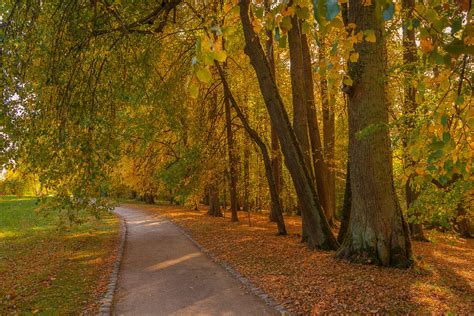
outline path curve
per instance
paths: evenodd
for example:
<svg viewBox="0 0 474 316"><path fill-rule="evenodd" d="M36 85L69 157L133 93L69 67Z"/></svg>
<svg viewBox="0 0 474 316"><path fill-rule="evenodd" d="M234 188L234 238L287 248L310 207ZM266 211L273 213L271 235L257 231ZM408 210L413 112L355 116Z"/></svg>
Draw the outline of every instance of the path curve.
<svg viewBox="0 0 474 316"><path fill-rule="evenodd" d="M279 315L280 313L268 306L259 298L248 292L246 288L220 266L209 259L184 235L169 221L150 211L119 207L114 210L127 220L127 239L116 292L113 313L117 315Z"/></svg>

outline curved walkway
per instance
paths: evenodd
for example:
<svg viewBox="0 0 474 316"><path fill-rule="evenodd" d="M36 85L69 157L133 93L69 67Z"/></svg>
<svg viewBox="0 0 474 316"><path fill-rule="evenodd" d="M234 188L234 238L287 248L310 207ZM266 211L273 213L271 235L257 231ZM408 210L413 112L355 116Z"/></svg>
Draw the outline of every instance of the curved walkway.
<svg viewBox="0 0 474 316"><path fill-rule="evenodd" d="M228 274L224 269L207 257L185 236L170 222L154 213L148 211L118 207L115 211L127 220L128 234L118 282L114 305L114 314L123 315L280 315L277 311L267 305L255 295L248 293L241 283Z"/></svg>

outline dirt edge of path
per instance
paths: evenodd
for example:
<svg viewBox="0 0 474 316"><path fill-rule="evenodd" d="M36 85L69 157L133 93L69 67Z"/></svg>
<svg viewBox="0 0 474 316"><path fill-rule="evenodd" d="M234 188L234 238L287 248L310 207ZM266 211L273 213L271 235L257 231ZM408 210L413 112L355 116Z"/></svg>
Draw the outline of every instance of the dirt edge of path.
<svg viewBox="0 0 474 316"><path fill-rule="evenodd" d="M110 277L109 282L107 286L107 290L103 297L100 301L99 307L98 316L108 316L112 314L114 297L117 286L118 277L120 270L125 246L127 237L127 223L125 218L118 214L119 213L114 212L114 214L120 218L120 241L117 248L116 253L117 253L114 265Z"/></svg>

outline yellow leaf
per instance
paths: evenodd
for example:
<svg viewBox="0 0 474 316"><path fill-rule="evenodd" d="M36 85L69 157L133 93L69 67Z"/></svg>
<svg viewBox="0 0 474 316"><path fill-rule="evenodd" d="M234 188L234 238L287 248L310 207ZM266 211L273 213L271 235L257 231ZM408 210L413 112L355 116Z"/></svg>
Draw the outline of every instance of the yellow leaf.
<svg viewBox="0 0 474 316"><path fill-rule="evenodd" d="M212 79L212 75L209 69L207 68L199 68L196 73L197 77L201 82L206 83L210 83Z"/></svg>
<svg viewBox="0 0 474 316"><path fill-rule="evenodd" d="M352 52L350 55L350 61L354 63L358 61L359 57L359 53L355 52Z"/></svg>
<svg viewBox="0 0 474 316"><path fill-rule="evenodd" d="M226 51L222 50L215 52L215 59L220 62L225 62L227 57L227 55Z"/></svg>
<svg viewBox="0 0 474 316"><path fill-rule="evenodd" d="M194 83L193 82L189 88L190 97L194 99L196 99L198 97L199 93L199 88L197 84Z"/></svg>
<svg viewBox="0 0 474 316"><path fill-rule="evenodd" d="M365 39L368 43L369 42L375 43L376 41L376 36L374 31L372 30L369 30L365 31Z"/></svg>
<svg viewBox="0 0 474 316"><path fill-rule="evenodd" d="M343 83L347 86L351 86L353 85L353 81L350 77L346 76L343 81Z"/></svg>

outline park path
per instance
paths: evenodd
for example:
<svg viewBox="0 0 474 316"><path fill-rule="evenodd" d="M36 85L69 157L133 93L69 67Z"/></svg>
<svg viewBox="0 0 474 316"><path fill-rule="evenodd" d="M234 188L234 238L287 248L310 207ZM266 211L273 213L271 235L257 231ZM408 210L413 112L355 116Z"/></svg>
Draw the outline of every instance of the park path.
<svg viewBox="0 0 474 316"><path fill-rule="evenodd" d="M123 259L119 275L117 290L114 303L113 314L118 315L279 315L274 309L266 305L257 297L247 292L240 282L235 279L219 265L213 262L207 257L173 224L167 220L149 211L118 207L115 211L127 220L127 237Z"/></svg>

